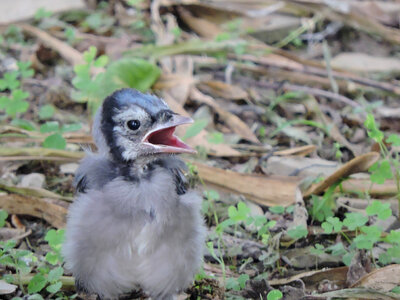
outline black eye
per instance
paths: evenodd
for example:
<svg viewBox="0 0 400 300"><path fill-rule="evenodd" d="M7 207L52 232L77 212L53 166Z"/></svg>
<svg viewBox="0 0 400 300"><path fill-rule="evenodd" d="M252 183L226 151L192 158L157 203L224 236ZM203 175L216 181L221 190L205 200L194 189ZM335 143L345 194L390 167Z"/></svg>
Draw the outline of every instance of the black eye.
<svg viewBox="0 0 400 300"><path fill-rule="evenodd" d="M131 130L137 130L140 126L140 121L138 120L129 120L127 123L127 127Z"/></svg>

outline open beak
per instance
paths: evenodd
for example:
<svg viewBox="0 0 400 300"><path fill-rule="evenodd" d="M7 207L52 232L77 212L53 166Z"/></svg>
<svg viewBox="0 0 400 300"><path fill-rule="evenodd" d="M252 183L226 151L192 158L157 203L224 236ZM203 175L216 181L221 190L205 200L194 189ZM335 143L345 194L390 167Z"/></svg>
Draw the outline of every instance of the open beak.
<svg viewBox="0 0 400 300"><path fill-rule="evenodd" d="M171 119L166 123L159 125L146 134L142 141L142 144L149 146L153 148L154 152L159 153L196 153L196 151L177 137L174 133L176 126L193 123L193 121L191 118L178 115L173 115L172 119Z"/></svg>

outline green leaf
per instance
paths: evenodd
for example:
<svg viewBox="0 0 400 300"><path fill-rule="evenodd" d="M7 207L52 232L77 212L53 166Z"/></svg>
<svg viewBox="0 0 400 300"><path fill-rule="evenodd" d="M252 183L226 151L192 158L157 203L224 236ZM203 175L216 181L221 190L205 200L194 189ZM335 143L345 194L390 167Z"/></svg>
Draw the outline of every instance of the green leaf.
<svg viewBox="0 0 400 300"><path fill-rule="evenodd" d="M62 135L58 133L55 133L47 137L46 138L43 143L43 147L48 148L54 149L58 149L62 150L66 148L66 141L62 136Z"/></svg>
<svg viewBox="0 0 400 300"><path fill-rule="evenodd" d="M42 106L39 111L39 118L42 119L42 120L51 118L54 114L55 113L55 109L53 105L49 104Z"/></svg>
<svg viewBox="0 0 400 300"><path fill-rule="evenodd" d="M17 89L12 91L12 95L13 101L19 102L23 102L20 100L23 100L29 97L29 93L19 89Z"/></svg>
<svg viewBox="0 0 400 300"><path fill-rule="evenodd" d="M2 250L7 251L15 247L16 245L16 241L14 240L9 240L5 242L6 243L2 242L1 241L0 246L4 249Z"/></svg>
<svg viewBox="0 0 400 300"><path fill-rule="evenodd" d="M386 140L387 143L392 144L392 146L400 146L400 136L395 134L391 134Z"/></svg>
<svg viewBox="0 0 400 300"><path fill-rule="evenodd" d="M3 75L3 79L0 79L0 91L7 90L5 89L14 90L20 86L20 82L17 78L18 76L18 72L16 71L10 71L12 72L8 72Z"/></svg>
<svg viewBox="0 0 400 300"><path fill-rule="evenodd" d="M36 129L36 125L33 123L27 120L21 119L14 119L11 121L11 125L24 129L30 131L35 131Z"/></svg>
<svg viewBox="0 0 400 300"><path fill-rule="evenodd" d="M44 300L43 297L39 294L35 294L30 296L29 295L28 300Z"/></svg>
<svg viewBox="0 0 400 300"><path fill-rule="evenodd" d="M346 216L344 220L343 221L343 225L347 227L349 230L353 230L366 224L368 220L368 217L365 216L360 213L346 213L345 216Z"/></svg>
<svg viewBox="0 0 400 300"><path fill-rule="evenodd" d="M283 214L285 212L285 208L282 206L272 206L274 207L269 207L268 209L271 213L278 214Z"/></svg>
<svg viewBox="0 0 400 300"><path fill-rule="evenodd" d="M249 275L247 274L241 274L237 279L238 282L241 289L243 289L245 287L246 283L249 279Z"/></svg>
<svg viewBox="0 0 400 300"><path fill-rule="evenodd" d="M374 163L368 170L372 173L370 177L371 181L378 184L384 184L384 182L388 179L394 178L393 177L393 175L389 161L386 160L382 160L384 161Z"/></svg>
<svg viewBox="0 0 400 300"><path fill-rule="evenodd" d="M58 132L59 130L59 125L58 121L48 121L40 126L40 132L43 133Z"/></svg>
<svg viewBox="0 0 400 300"><path fill-rule="evenodd" d="M114 62L109 65L101 84L112 84L115 91L116 90L122 88L133 88L138 90L144 92L148 91L152 85L153 85L160 75L161 71L156 65L151 63L146 60L138 59L129 59L125 58Z"/></svg>
<svg viewBox="0 0 400 300"><path fill-rule="evenodd" d="M64 273L64 269L61 267L57 267L53 269L48 273L48 278L47 278L50 283L55 283L53 282L58 281L63 274Z"/></svg>
<svg viewBox="0 0 400 300"><path fill-rule="evenodd" d="M208 120L206 119L197 119L199 120L195 120L193 124L189 127L187 129L184 136L183 135L183 140L185 140L193 137L199 134L208 124Z"/></svg>
<svg viewBox="0 0 400 300"><path fill-rule="evenodd" d="M214 190L208 190L204 191L204 194L207 199L214 200L219 200L220 198L220 196L218 192Z"/></svg>
<svg viewBox="0 0 400 300"><path fill-rule="evenodd" d="M5 222L8 216L8 213L4 210L0 209L0 228L4 226L5 224Z"/></svg>
<svg viewBox="0 0 400 300"><path fill-rule="evenodd" d="M46 261L50 263L52 265L56 265L59 261L59 255L56 254L52 252L48 252L45 257Z"/></svg>
<svg viewBox="0 0 400 300"><path fill-rule="evenodd" d="M383 132L381 131L380 131L375 122L374 116L372 114L368 114L364 123L364 125L367 129L368 136L375 140L378 143L382 143L384 136Z"/></svg>
<svg viewBox="0 0 400 300"><path fill-rule="evenodd" d="M384 220L388 218L392 215L392 211L390 207L390 203L383 203L377 200L374 200L366 209L366 211L369 216L376 215L377 215L379 219Z"/></svg>
<svg viewBox="0 0 400 300"><path fill-rule="evenodd" d="M96 56L97 52L97 48L93 46L90 46L88 50L83 53L83 57L86 62L89 63L93 62Z"/></svg>
<svg viewBox="0 0 400 300"><path fill-rule="evenodd" d="M65 230L64 229L60 229L56 230L52 229L48 231L45 237L45 241L47 241L52 249L57 250L61 249L61 246L64 241Z"/></svg>
<svg viewBox="0 0 400 300"><path fill-rule="evenodd" d="M74 124L66 124L62 126L61 131L62 133L76 131L80 130L82 126L80 123L76 123Z"/></svg>
<svg viewBox="0 0 400 300"><path fill-rule="evenodd" d="M102 55L96 59L93 65L96 67L101 68L101 67L105 67L107 64L109 60L108 56L104 55Z"/></svg>
<svg viewBox="0 0 400 300"><path fill-rule="evenodd" d="M25 61L20 61L16 63L19 69L20 75L21 73L22 78L28 78L33 76L34 74L34 70L30 68L31 64L31 62L29 61L23 62Z"/></svg>
<svg viewBox="0 0 400 300"><path fill-rule="evenodd" d="M34 18L36 21L46 18L50 17L52 14L52 12L50 11L48 11L44 8L42 7L38 9L35 13Z"/></svg>
<svg viewBox="0 0 400 300"><path fill-rule="evenodd" d="M329 217L325 220L327 221L323 223L322 222L321 227L326 231L324 232L329 234L333 232L333 231L338 232L341 230L343 225L341 221L336 217Z"/></svg>
<svg viewBox="0 0 400 300"><path fill-rule="evenodd" d="M229 218L235 222L245 221L250 211L250 208L243 202L239 202L237 206L237 208L233 206L231 206L228 208L228 212Z"/></svg>
<svg viewBox="0 0 400 300"><path fill-rule="evenodd" d="M7 115L14 117L18 114L16 113L23 113L27 111L29 107L29 103L25 101L11 101L6 108L6 111Z"/></svg>
<svg viewBox="0 0 400 300"><path fill-rule="evenodd" d="M237 279L235 278L228 278L226 282L226 289L231 290L239 291L245 287L246 283L249 279L249 275L247 274L241 274Z"/></svg>
<svg viewBox="0 0 400 300"><path fill-rule="evenodd" d="M342 257L342 259L343 263L347 266L350 266L351 264L351 262L355 254L354 252L349 252L345 253Z"/></svg>
<svg viewBox="0 0 400 300"><path fill-rule="evenodd" d="M15 254L13 255L17 258L19 258L32 254L32 252L28 250L16 250Z"/></svg>
<svg viewBox="0 0 400 300"><path fill-rule="evenodd" d="M325 233L330 234L333 232L333 225L327 222L325 222L321 224L321 226L324 230Z"/></svg>
<svg viewBox="0 0 400 300"><path fill-rule="evenodd" d="M299 225L295 227L288 230L287 233L291 238L295 239L299 239L307 236L308 235L308 231L306 227L303 225Z"/></svg>
<svg viewBox="0 0 400 300"><path fill-rule="evenodd" d="M62 282L60 281L57 282L48 286L46 289L49 293L55 294L56 293L60 290L62 286Z"/></svg>
<svg viewBox="0 0 400 300"><path fill-rule="evenodd" d="M0 264L4 265L5 266L10 266L15 267L15 263L13 257L11 255L7 255L3 254L4 255L0 256Z"/></svg>
<svg viewBox="0 0 400 300"><path fill-rule="evenodd" d="M28 291L30 294L39 292L44 288L47 283L47 279L41 274L36 274L30 281L28 285Z"/></svg>
<svg viewBox="0 0 400 300"><path fill-rule="evenodd" d="M340 242L326 248L326 251L332 253L332 255L337 256L342 256L346 253L347 253L345 249L344 248L343 243Z"/></svg>
<svg viewBox="0 0 400 300"><path fill-rule="evenodd" d="M389 234L385 238L389 243L394 244L400 245L400 231L396 230L391 230Z"/></svg>
<svg viewBox="0 0 400 300"><path fill-rule="evenodd" d="M277 300L282 299L283 295L281 291L274 289L276 290L272 290L268 293L267 298L267 300Z"/></svg>
<svg viewBox="0 0 400 300"><path fill-rule="evenodd" d="M390 292L398 294L400 294L400 286L397 286L393 288Z"/></svg>
<svg viewBox="0 0 400 300"><path fill-rule="evenodd" d="M0 97L0 109L4 110L7 106L7 105L13 100L5 96L1 96L3 97Z"/></svg>
<svg viewBox="0 0 400 300"><path fill-rule="evenodd" d="M207 138L208 142L209 142L213 144L220 144L224 142L224 135L220 132L215 132L208 134Z"/></svg>
<svg viewBox="0 0 400 300"><path fill-rule="evenodd" d="M374 243L378 242L380 238L382 231L381 229L376 226L371 225L373 226L362 226L361 231L366 234L361 234L356 237L353 241L358 249L364 249L371 250L373 247Z"/></svg>
<svg viewBox="0 0 400 300"><path fill-rule="evenodd" d="M324 254L324 246L320 244L316 243L314 247L310 249L310 253L314 255L319 256L323 254Z"/></svg>

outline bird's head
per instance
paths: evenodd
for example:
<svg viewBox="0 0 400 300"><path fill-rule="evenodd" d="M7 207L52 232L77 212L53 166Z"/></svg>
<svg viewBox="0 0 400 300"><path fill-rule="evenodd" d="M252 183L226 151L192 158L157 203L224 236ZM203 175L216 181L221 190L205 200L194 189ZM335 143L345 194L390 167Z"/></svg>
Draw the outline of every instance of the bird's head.
<svg viewBox="0 0 400 300"><path fill-rule="evenodd" d="M174 133L175 127L184 124L192 123L192 119L177 114L170 110L167 104L162 100L157 97L148 94L144 94L132 89L123 89L115 92L104 100L96 115L93 130L95 142L100 152L108 152L116 161L130 161L142 158L158 156L167 153L196 153L193 149L180 140Z"/></svg>

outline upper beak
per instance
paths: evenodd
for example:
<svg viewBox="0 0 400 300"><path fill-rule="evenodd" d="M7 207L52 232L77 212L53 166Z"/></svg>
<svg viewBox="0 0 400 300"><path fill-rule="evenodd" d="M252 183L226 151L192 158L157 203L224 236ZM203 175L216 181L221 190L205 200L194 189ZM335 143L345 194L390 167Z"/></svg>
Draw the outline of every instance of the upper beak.
<svg viewBox="0 0 400 300"><path fill-rule="evenodd" d="M159 125L155 128L148 132L142 140L142 143L153 148L154 153L196 153L196 151L177 137L174 133L176 126L193 123L192 119L188 117L178 115L174 115L168 122Z"/></svg>

